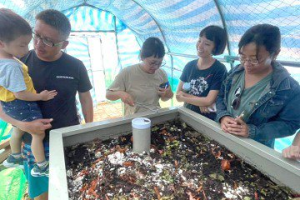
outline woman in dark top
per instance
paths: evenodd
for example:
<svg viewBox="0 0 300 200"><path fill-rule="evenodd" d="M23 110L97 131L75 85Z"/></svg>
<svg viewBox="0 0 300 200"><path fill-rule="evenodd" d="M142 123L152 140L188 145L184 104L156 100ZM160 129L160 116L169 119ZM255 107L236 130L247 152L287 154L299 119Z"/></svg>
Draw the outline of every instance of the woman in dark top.
<svg viewBox="0 0 300 200"><path fill-rule="evenodd" d="M179 102L184 102L184 106L213 120L216 115L215 102L223 80L225 79L227 73L226 68L224 65L211 56L222 54L225 48L226 44L226 33L224 29L220 27L216 26L209 26L200 31L199 39L196 45L197 50L197 54L199 58L190 62L186 65L180 78L180 82L177 89L177 93L176 97Z"/></svg>

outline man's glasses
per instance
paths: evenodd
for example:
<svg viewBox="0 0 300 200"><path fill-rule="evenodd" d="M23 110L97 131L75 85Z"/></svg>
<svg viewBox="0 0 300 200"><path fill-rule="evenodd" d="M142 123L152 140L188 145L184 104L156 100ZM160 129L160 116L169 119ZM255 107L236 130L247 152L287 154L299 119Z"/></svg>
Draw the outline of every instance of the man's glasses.
<svg viewBox="0 0 300 200"><path fill-rule="evenodd" d="M45 38L43 38L39 35L33 32L33 39L35 40L39 40L43 42L44 45L45 43L45 45L50 47L54 47L62 45L64 41L63 41L56 43L53 42Z"/></svg>
<svg viewBox="0 0 300 200"><path fill-rule="evenodd" d="M242 88L240 87L238 87L235 91L234 95L235 97L232 102L231 107L235 110L237 110L239 108L241 101L242 92Z"/></svg>

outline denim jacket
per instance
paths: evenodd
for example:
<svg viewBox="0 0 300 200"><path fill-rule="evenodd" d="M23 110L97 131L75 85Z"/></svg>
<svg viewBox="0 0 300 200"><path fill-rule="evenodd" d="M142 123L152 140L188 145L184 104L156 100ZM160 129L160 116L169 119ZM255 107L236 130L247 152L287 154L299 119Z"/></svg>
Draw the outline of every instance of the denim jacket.
<svg viewBox="0 0 300 200"><path fill-rule="evenodd" d="M300 87L298 82L292 78L286 69L276 61L272 62L273 74L270 82L267 86L260 98L255 104L250 112L248 113L249 119L247 123L249 130L249 137L274 149L275 138L285 137L294 134L300 127ZM242 65L239 65L233 69L223 83L216 102L217 108L217 114L216 121L220 122L221 117L228 116L234 117L227 111L227 104L228 96L231 86L236 83L238 74L242 73L244 69Z"/></svg>

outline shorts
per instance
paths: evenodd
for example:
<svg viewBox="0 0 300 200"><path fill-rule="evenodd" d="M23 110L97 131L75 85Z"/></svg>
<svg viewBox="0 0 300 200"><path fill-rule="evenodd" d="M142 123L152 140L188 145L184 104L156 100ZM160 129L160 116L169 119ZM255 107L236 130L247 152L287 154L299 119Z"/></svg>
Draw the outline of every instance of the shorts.
<svg viewBox="0 0 300 200"><path fill-rule="evenodd" d="M28 193L30 198L34 198L46 192L48 192L49 178L45 176L41 177L35 177L31 176L31 169L33 168L35 161L34 157L32 153L31 146L28 144L24 144L23 150L24 162L24 170L25 176L28 182ZM49 160L49 143L44 143L44 145L46 160Z"/></svg>
<svg viewBox="0 0 300 200"><path fill-rule="evenodd" d="M2 108L5 113L16 120L29 122L37 119L43 119L42 114L40 109L36 102L30 102L16 99L16 100L11 101L9 102L5 102L1 101Z"/></svg>

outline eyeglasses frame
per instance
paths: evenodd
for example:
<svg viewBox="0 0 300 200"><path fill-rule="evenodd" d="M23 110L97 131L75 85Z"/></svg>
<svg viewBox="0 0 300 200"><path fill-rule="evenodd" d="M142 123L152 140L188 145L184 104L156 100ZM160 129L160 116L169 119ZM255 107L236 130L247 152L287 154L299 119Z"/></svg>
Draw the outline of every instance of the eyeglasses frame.
<svg viewBox="0 0 300 200"><path fill-rule="evenodd" d="M240 54L239 59L239 60L241 64L245 64L246 60L247 61L253 65L258 65L263 62L267 60L269 56L271 59L273 56L273 54L271 54L265 58L261 59L260 60L256 58L255 60L253 59L242 59L242 57Z"/></svg>
<svg viewBox="0 0 300 200"><path fill-rule="evenodd" d="M156 64L158 63L153 64L148 61L146 61L149 65L150 67L154 67L159 66L157 67L162 67L166 65L166 61L164 60L160 63L162 64Z"/></svg>
<svg viewBox="0 0 300 200"><path fill-rule="evenodd" d="M33 39L36 40L38 39L39 40L43 42L43 44L49 47L54 47L61 46L65 40L57 43L51 42L53 44L51 45L46 42L45 43L45 38L43 38L39 35L34 32L32 32L33 36Z"/></svg>

